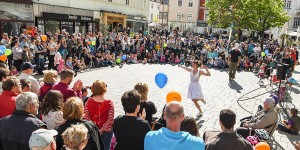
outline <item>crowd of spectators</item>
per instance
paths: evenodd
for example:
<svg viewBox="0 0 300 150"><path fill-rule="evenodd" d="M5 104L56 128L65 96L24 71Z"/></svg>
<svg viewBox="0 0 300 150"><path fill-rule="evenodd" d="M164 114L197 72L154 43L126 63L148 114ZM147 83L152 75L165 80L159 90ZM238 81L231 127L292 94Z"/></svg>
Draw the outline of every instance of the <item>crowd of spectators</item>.
<svg viewBox="0 0 300 150"><path fill-rule="evenodd" d="M82 80L76 80L72 88L70 85L77 73L89 68L122 65L126 63L160 63L179 64L189 66L196 60L200 60L210 68L223 69L230 66L228 58L231 54L227 50L227 41L223 39L218 39L212 36L207 38L189 32L183 33L176 29L169 32L165 30L160 31L153 29L148 32L137 33L132 37L125 31L120 33L112 32L105 35L88 32L85 36L78 33L70 35L64 31L46 35L47 39L38 33L33 36L24 32L18 37L8 38L5 32L0 44L12 49L12 53L6 62L1 63L0 68L1 89L0 102L0 149L7 150L47 149L78 150L107 150L114 149L118 150L127 149L133 150L176 149L252 149L257 145L268 143L255 143L249 139L257 138L263 142L268 142L268 139L260 137L261 128L270 136L277 125L278 115L274 108L276 103L273 97L266 98L262 110L249 120L243 120L240 128L235 130L236 116L232 110L226 109L220 111L219 121L222 132L205 132L204 137L200 137L195 119L190 116L185 116L183 107L181 103L181 96L173 97L166 96L167 102L159 119L152 116L158 112L154 103L148 100L148 85L144 83L138 83L120 97L125 115L114 116L114 100L106 99L107 85L104 81L97 80L89 87L84 87ZM237 44L235 40L229 43L229 50L238 50L241 54L237 62L238 69L259 73L263 71L267 76L269 68L275 68L277 63L288 63L288 77L292 76L293 69L298 60L298 52L296 48L290 47L280 51L278 41L266 41L263 50L251 40ZM292 109L292 118L279 125L279 129L298 135L300 127L296 109ZM43 81L39 81L34 77L35 73L43 75ZM92 95L88 95L87 89L91 89Z"/></svg>

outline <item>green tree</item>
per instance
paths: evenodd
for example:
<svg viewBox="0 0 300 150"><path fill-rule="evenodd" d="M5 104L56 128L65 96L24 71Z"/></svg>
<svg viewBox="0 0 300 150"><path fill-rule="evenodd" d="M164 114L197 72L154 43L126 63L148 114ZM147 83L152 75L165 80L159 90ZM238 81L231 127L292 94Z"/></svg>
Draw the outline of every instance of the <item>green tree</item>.
<svg viewBox="0 0 300 150"><path fill-rule="evenodd" d="M222 28L227 28L232 24L234 25L234 29L239 31L238 32L238 39L240 40L241 35L242 31L241 29L247 29L250 27L248 23L249 17L248 15L245 15L246 10L245 12L244 4L246 0L210 0L206 3L206 7L210 10L208 19L208 23L213 26L215 27Z"/></svg>
<svg viewBox="0 0 300 150"><path fill-rule="evenodd" d="M250 28L259 32L262 38L261 41L261 47L263 47L263 38L264 32L266 29L270 29L270 28L283 26L290 18L287 13L284 9L284 5L283 0L246 0L244 4L245 10L247 10L247 14L248 14L250 19L249 21L249 25L253 28Z"/></svg>
<svg viewBox="0 0 300 150"><path fill-rule="evenodd" d="M269 28L281 26L290 19L289 17L284 9L284 4L282 0L210 0L206 3L206 7L210 10L209 14L208 23L213 26L223 28L228 28L233 22L234 26L234 29L241 31L241 29L248 29L258 31L260 32L263 38L264 31ZM241 35L241 32L238 34Z"/></svg>

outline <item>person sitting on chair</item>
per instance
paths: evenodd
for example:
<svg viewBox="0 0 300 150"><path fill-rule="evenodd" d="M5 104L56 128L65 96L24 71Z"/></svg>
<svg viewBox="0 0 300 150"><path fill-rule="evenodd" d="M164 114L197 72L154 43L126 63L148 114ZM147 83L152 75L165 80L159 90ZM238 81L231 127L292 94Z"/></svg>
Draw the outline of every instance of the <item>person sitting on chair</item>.
<svg viewBox="0 0 300 150"><path fill-rule="evenodd" d="M273 98L269 97L265 99L264 104L264 109L261 111L257 112L257 114L249 120L248 119L244 120L242 118L241 123L241 127L237 129L237 133L244 137L245 138L250 135L254 135L254 129L265 129L270 135L273 131L273 129L276 124L278 120L278 116L277 113L274 108L275 104L275 100Z"/></svg>

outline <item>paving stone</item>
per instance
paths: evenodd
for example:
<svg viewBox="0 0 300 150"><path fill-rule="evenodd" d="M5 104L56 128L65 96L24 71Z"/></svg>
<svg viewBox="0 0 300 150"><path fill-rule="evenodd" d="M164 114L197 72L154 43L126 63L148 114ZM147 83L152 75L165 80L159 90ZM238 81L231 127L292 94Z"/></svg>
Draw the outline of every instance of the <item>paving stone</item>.
<svg viewBox="0 0 300 150"><path fill-rule="evenodd" d="M85 85L92 85L93 81L98 80L104 80L109 87L105 96L113 101L115 106L115 116L124 114L121 102L121 96L125 91L133 89L134 85L139 82L143 82L147 83L149 87L148 100L154 102L159 112L153 116L161 117L163 106L166 104L165 99L168 92L173 91L177 91L181 93L183 99L182 102L185 110L185 114L195 117L197 110L192 101L187 98L187 92L190 79L188 72L176 66L166 65L147 65L137 64L135 65L126 65L122 68L111 68L97 69L78 74L74 81L74 82L78 79L82 80ZM237 115L237 123L235 127L238 127L239 121L240 119L251 115L247 110L254 114L257 109L257 106L263 104L263 99L269 95L269 91L272 90L271 86L257 90L260 86L258 84L259 79L251 72L238 72L235 81L229 83L228 79L228 75L226 71L210 69L212 76L210 77L201 77L199 81L202 87L207 104L205 105L200 102L200 104L204 112L203 117L196 121L201 128L199 129L201 135L208 130L221 130L220 128L218 119L220 110L225 108L229 108L235 111ZM275 140L279 145L285 149L294 149L291 141L300 140L300 136L285 134L286 133L276 131L274 134ZM162 89L158 88L155 83L154 78L158 72L164 72L168 77L168 84ZM300 108L300 87L296 86L292 88L291 96L293 104L298 108ZM261 94L262 95L246 101L241 101L237 103L238 98L244 99L256 96ZM300 80L300 74L293 74L296 80ZM296 71L300 72L300 66L297 66ZM265 79L264 84L270 84ZM241 104L246 110L240 107ZM200 123L199 122L203 120L205 121Z"/></svg>

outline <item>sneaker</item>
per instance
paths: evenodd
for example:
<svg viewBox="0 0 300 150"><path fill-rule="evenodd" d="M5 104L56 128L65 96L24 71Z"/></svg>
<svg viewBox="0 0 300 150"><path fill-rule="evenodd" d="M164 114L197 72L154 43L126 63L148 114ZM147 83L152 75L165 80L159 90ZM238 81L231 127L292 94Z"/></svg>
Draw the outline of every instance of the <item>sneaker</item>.
<svg viewBox="0 0 300 150"><path fill-rule="evenodd" d="M200 117L204 114L201 112L200 112L196 115L196 117Z"/></svg>
<svg viewBox="0 0 300 150"><path fill-rule="evenodd" d="M206 104L206 100L202 99L200 101L204 104Z"/></svg>

